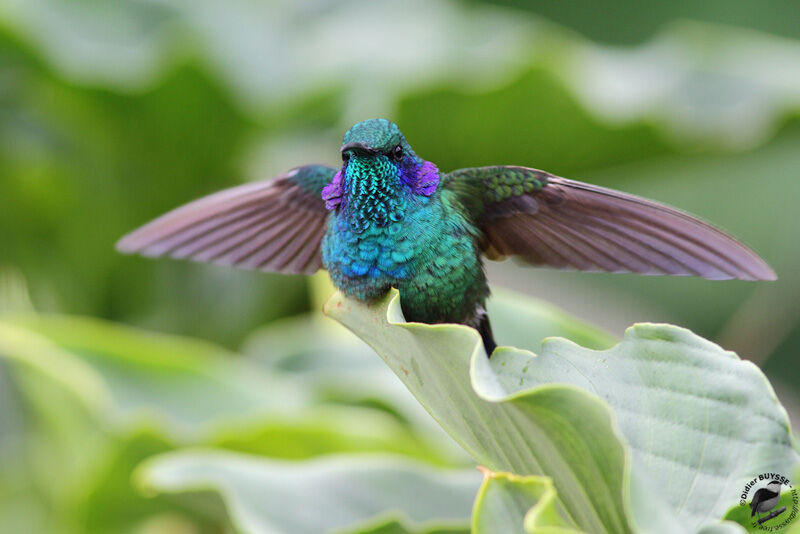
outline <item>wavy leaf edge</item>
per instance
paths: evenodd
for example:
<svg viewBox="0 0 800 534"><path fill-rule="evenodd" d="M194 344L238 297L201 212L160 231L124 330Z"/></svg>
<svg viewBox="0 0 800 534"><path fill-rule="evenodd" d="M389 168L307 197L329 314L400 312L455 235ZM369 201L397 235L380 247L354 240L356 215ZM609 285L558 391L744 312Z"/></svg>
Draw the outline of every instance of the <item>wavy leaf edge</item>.
<svg viewBox="0 0 800 534"><path fill-rule="evenodd" d="M604 411L613 434L624 454L624 466L622 476L625 482L622 498L622 504L627 519L631 522L634 516L631 495L632 458L626 441L617 422L616 417L611 407L598 396L576 386L568 384L545 384L503 396L495 397L479 389L481 387L476 380L476 370L481 365L489 365L490 360L486 355L480 335L476 330L465 325L448 323L440 324L431 324L405 321L400 303L400 292L392 287L388 294L375 303L382 303L387 301L386 320L390 325L407 329L412 331L416 329L428 331L458 331L472 340L473 347L469 359L469 369L470 381L477 396L484 400L494 403L504 403L527 398L531 398L548 391L561 391L567 394L582 397L584 401L595 403ZM323 314L336 319L332 308L341 308L341 299L348 298L338 291L324 304ZM535 358L539 356L528 350L505 346L499 346L493 353L512 350L526 353ZM564 338L555 337L543 339L543 347L545 342L561 341L572 343ZM629 528L635 532L639 530L634 524L629 523ZM558 498L554 490L553 498Z"/></svg>
<svg viewBox="0 0 800 534"><path fill-rule="evenodd" d="M493 482L502 481L522 485L532 484L540 486L543 491L540 497L530 507L523 517L522 527L527 534L580 534L577 530L559 525L548 524L548 522L543 520L543 516L549 512L557 514L555 507L557 500L557 492L550 477L537 475L519 475L508 472L496 472L479 465L478 470L483 474L484 478L475 500L473 509L472 532L479 532L477 517L484 503L483 503L490 486Z"/></svg>

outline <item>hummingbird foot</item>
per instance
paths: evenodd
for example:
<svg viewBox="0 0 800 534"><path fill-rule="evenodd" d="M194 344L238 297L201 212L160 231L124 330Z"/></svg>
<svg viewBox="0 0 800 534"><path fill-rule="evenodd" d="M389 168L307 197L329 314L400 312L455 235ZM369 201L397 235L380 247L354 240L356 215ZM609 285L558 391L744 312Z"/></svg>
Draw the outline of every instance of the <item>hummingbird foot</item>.
<svg viewBox="0 0 800 534"><path fill-rule="evenodd" d="M488 358L490 358L497 345L494 339L488 315L484 307L479 305L476 311L476 319L475 317L476 328L480 334Z"/></svg>

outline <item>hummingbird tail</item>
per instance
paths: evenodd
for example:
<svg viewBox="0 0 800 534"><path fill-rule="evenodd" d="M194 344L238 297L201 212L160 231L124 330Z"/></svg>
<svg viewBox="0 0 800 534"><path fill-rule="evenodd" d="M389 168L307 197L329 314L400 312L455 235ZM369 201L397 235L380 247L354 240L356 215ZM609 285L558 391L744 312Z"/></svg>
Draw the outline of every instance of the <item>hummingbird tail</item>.
<svg viewBox="0 0 800 534"><path fill-rule="evenodd" d="M494 350L497 346L493 336L491 327L487 312L482 306L479 306L477 313L477 329L481 336L487 356L490 358Z"/></svg>

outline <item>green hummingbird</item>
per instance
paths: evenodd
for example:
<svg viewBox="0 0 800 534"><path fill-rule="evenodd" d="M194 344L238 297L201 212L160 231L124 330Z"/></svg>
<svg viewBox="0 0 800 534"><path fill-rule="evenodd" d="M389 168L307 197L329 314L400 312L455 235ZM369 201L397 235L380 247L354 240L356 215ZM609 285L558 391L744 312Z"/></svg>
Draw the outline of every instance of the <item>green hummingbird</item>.
<svg viewBox="0 0 800 534"><path fill-rule="evenodd" d="M677 209L625 193L562 178L537 169L519 166L493 166L461 169L442 174L434 164L419 158L393 121L374 118L355 124L344 136L341 168L318 165L301 166L273 179L246 184L213 194L177 208L122 238L116 246L121 252L189 259L273 272L311 274L325 267L336 287L348 296L363 301L377 300L393 286L399 290L405 320L428 323L461 323L479 331L488 356L496 346L484 304L490 293L483 267L483 257L498 261L514 255L534 265L576 270L700 276L709 279L775 280L775 273L756 253L723 231Z"/></svg>

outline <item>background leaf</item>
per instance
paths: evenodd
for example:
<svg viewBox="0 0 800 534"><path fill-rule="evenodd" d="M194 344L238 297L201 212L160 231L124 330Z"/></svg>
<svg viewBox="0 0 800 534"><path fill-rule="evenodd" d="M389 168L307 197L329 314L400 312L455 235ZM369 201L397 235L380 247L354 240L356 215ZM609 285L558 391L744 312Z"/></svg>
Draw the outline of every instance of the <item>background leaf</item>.
<svg viewBox="0 0 800 534"><path fill-rule="evenodd" d="M277 462L259 458L213 451L186 451L157 457L143 465L136 476L141 487L151 491L176 493L209 490L219 492L226 504L234 525L242 531L275 534L312 534L355 528L380 515L401 512L405 522L427 530L431 523L467 523L473 497L479 485L480 475L475 471L443 471L391 457L332 457L300 463ZM367 531L392 532L386 524Z"/></svg>
<svg viewBox="0 0 800 534"><path fill-rule="evenodd" d="M164 498L143 499L130 484L131 472L145 458L184 446L206 445L282 458L302 459L337 452L392 452L444 464L453 464L453 457L391 414L370 407L328 403L312 397L302 384L282 374L265 370L212 344L150 333L90 319L7 315L0 322L0 376L3 380L0 431L0 501L14 510L7 521L38 532L118 532L134 528L173 528L177 524L211 532L228 522L224 514L208 516L202 507L177 505ZM198 402L198 396L218 403Z"/></svg>

